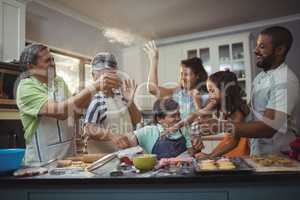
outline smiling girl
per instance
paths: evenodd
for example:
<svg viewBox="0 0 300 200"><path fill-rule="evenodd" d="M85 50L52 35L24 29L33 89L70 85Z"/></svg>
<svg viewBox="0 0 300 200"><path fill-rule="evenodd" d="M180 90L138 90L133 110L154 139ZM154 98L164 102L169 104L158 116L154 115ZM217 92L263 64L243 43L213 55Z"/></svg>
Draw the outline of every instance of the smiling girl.
<svg viewBox="0 0 300 200"><path fill-rule="evenodd" d="M209 93L209 97L212 101L216 102L213 113L215 118L216 117L221 120L228 120L234 122L242 122L250 111L246 104L243 100L241 94L241 90L238 84L236 75L232 72L228 71L219 71L209 76L207 83L207 88ZM209 154L199 153L195 156L199 158L208 157L215 157L225 155L230 157L248 155L249 153L249 149L248 140L245 138L239 138L235 137L230 134L225 133L224 139L220 142L218 146Z"/></svg>

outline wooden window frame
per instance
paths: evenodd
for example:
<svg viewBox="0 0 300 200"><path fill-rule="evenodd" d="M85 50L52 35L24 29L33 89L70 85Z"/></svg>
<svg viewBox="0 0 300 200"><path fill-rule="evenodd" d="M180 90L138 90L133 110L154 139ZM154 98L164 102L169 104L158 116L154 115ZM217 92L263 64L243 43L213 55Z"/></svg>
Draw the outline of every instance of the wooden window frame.
<svg viewBox="0 0 300 200"><path fill-rule="evenodd" d="M89 64L91 62L91 58L90 58L86 56L81 56L75 53L70 53L66 50L60 49L53 47L50 46L45 44L49 49L51 53L54 53L62 55L67 56L78 59L80 60L79 67L79 88L77 89L82 90L85 86L85 64ZM31 44L34 42L32 41L26 41L26 46Z"/></svg>
<svg viewBox="0 0 300 200"><path fill-rule="evenodd" d="M75 58L80 60L79 67L79 90L82 90L85 86L85 64L89 64L91 61L91 59L83 56L73 55L75 54L64 52L64 51L51 48L49 48L51 53L54 53L70 57Z"/></svg>

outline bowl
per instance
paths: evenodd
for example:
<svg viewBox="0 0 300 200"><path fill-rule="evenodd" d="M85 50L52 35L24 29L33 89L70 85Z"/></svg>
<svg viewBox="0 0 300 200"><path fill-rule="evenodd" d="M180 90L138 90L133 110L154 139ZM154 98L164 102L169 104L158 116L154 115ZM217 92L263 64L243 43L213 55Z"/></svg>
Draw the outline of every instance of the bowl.
<svg viewBox="0 0 300 200"><path fill-rule="evenodd" d="M144 155L140 155L133 158L133 164L137 169L147 171L152 170L156 164L157 158L156 160L156 155L152 154L142 154Z"/></svg>
<svg viewBox="0 0 300 200"><path fill-rule="evenodd" d="M17 148L15 149L0 149L0 173L13 171L19 169L21 165L22 161L23 158L25 153L25 149Z"/></svg>

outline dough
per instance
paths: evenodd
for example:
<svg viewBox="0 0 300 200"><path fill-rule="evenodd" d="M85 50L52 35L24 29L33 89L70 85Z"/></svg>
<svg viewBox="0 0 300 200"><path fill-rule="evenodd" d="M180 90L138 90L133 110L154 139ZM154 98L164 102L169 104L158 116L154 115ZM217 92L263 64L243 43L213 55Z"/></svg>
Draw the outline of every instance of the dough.
<svg viewBox="0 0 300 200"><path fill-rule="evenodd" d="M67 157L66 160L77 161L82 161L83 160L83 156L75 156L73 157Z"/></svg>
<svg viewBox="0 0 300 200"><path fill-rule="evenodd" d="M72 165L72 160L58 160L57 163L57 167L60 168L64 167L68 167Z"/></svg>
<svg viewBox="0 0 300 200"><path fill-rule="evenodd" d="M98 160L108 154L84 154L86 155L82 155L82 161L85 163L92 163Z"/></svg>
<svg viewBox="0 0 300 200"><path fill-rule="evenodd" d="M14 172L13 175L17 177L24 177L33 176L45 174L49 171L48 170L47 168L37 167L30 167L32 168L28 168L20 169Z"/></svg>

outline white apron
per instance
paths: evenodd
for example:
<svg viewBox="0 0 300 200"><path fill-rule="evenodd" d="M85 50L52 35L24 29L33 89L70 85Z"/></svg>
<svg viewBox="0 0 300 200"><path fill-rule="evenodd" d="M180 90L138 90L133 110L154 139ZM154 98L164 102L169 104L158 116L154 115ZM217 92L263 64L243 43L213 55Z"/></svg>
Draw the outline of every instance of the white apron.
<svg viewBox="0 0 300 200"><path fill-rule="evenodd" d="M101 127L104 128L109 128L113 133L114 134L121 134L128 133L133 131L133 128L131 118L128 109L124 103L121 96L113 96L115 97L110 97L106 98L107 111L106 112L106 119L101 123ZM87 149L88 153L111 153L116 151L119 150L115 148L111 141L98 141L90 139L87 142Z"/></svg>
<svg viewBox="0 0 300 200"><path fill-rule="evenodd" d="M64 158L68 156L74 155L75 151L75 136L74 121L68 127L68 120L58 120L54 118L41 116L39 118L39 124L36 132L33 136L31 143L27 144L26 143L25 161L25 165L31 166L38 165L42 163L46 162L52 159L60 159ZM68 98L64 92L63 88L60 88L54 92L49 89L49 99L53 99L58 101L62 101Z"/></svg>

